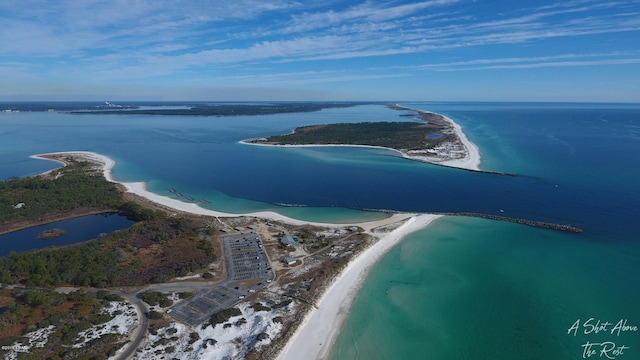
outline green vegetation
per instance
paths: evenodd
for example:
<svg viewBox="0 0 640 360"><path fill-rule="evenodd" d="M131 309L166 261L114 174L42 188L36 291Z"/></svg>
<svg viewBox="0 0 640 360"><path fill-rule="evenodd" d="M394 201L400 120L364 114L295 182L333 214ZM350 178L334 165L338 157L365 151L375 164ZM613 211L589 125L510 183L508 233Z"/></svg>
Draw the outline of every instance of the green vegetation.
<svg viewBox="0 0 640 360"><path fill-rule="evenodd" d="M100 174L90 173L91 165L86 162L76 162L64 168L64 175L55 179L50 179L42 177L14 178L0 182L0 225L9 222L39 218L46 215L84 208L98 209L104 211L117 208L122 202L121 194L113 183L109 182ZM20 203L26 204L20 208L13 208Z"/></svg>
<svg viewBox="0 0 640 360"><path fill-rule="evenodd" d="M197 239L196 225L185 219L172 218L138 223L126 230L117 231L99 239L62 248L49 248L24 252L11 252L8 256L0 258L0 282L4 284L21 283L27 286L50 287L65 285L102 287L136 285L154 282L160 282L201 269L217 259L214 248L209 240Z"/></svg>
<svg viewBox="0 0 640 360"><path fill-rule="evenodd" d="M122 203L118 207L119 213L125 216L129 219L133 221L147 221L156 220L162 217L162 214L158 212L151 209L145 208L137 203L130 201Z"/></svg>
<svg viewBox="0 0 640 360"><path fill-rule="evenodd" d="M44 249L40 251L12 252L7 256L0 259L0 281L5 284L20 283L32 287L52 287L67 284L82 286L104 287L113 285L119 274L120 252L115 248L110 249L106 247L115 234L105 238L60 249Z"/></svg>
<svg viewBox="0 0 640 360"><path fill-rule="evenodd" d="M162 314L159 312L151 310L148 314L149 319L156 320L160 319L162 318Z"/></svg>
<svg viewBox="0 0 640 360"><path fill-rule="evenodd" d="M194 294L195 296L195 292L191 291L193 292L182 292L178 293L179 300L180 299L185 299L193 296Z"/></svg>
<svg viewBox="0 0 640 360"><path fill-rule="evenodd" d="M191 332L189 336L189 344L193 344L194 343L201 338L197 332Z"/></svg>
<svg viewBox="0 0 640 360"><path fill-rule="evenodd" d="M167 217L164 213L145 208L134 202L125 202L115 184L108 182L89 162L71 162L71 164L50 174L49 178L39 177L20 179L14 178L0 183L0 232L33 225L61 217L72 217L96 212L117 210L138 223L127 229L114 232L96 240L59 248L49 248L19 253L13 252L0 259L0 283L7 284L19 283L33 287L52 287L62 285L102 287L146 284L152 282L160 282L201 269L217 259L214 247L201 232L199 224L182 217ZM21 208L13 208L18 203L25 203Z"/></svg>
<svg viewBox="0 0 640 360"><path fill-rule="evenodd" d="M71 112L74 114L128 114L190 116L229 116L252 115L265 115L283 113L310 112L318 111L325 108L348 107L356 105L356 103L283 103L281 104L270 104L248 105L244 104L230 105L200 105L185 109L156 109L134 110L117 110L77 111Z"/></svg>
<svg viewBox="0 0 640 360"><path fill-rule="evenodd" d="M250 306L250 307L254 309L254 311L258 312L261 311L271 311L271 308L270 308L266 306L261 303L256 303Z"/></svg>
<svg viewBox="0 0 640 360"><path fill-rule="evenodd" d="M416 122L369 122L365 123L345 124L314 125L296 128L293 134L274 136L267 138L268 143L297 145L304 144L344 144L378 146L396 149L412 150L430 148L450 139L450 136L446 135L436 139L428 139L430 135L437 133L443 129L442 124L432 124Z"/></svg>
<svg viewBox="0 0 640 360"><path fill-rule="evenodd" d="M141 294L141 299L148 304L152 306L157 305L161 307L168 307L172 305L173 301L168 298L165 294L159 292L151 291L146 291Z"/></svg>
<svg viewBox="0 0 640 360"><path fill-rule="evenodd" d="M227 322L231 317L236 316L242 315L242 313L239 309L234 307L235 308L229 308L221 311L212 316L210 320L210 324L214 327L218 324Z"/></svg>

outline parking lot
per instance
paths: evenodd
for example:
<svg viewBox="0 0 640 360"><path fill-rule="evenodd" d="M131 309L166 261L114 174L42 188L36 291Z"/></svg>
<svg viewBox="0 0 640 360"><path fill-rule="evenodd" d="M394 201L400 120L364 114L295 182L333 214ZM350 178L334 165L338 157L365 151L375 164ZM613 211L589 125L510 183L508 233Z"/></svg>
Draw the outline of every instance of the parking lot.
<svg viewBox="0 0 640 360"><path fill-rule="evenodd" d="M227 257L227 262L229 274L229 278L233 280L243 280L261 278L266 278L266 274L270 273L271 267L258 234L250 233L252 234L229 235L223 239L225 250L225 254L229 254Z"/></svg>
<svg viewBox="0 0 640 360"><path fill-rule="evenodd" d="M199 325L216 313L232 306L249 295L261 289L274 279L274 274L271 265L258 234L252 233L228 235L222 238L226 265L228 274L227 279L211 287L210 289L202 291L190 298L171 307L169 311L170 315L180 321L192 326ZM251 283L256 285L245 285Z"/></svg>

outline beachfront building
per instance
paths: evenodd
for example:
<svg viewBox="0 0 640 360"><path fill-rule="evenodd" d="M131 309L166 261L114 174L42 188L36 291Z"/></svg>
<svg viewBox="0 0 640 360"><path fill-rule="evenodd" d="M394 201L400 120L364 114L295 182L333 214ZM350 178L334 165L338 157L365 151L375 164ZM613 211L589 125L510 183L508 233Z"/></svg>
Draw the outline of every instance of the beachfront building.
<svg viewBox="0 0 640 360"><path fill-rule="evenodd" d="M287 257L282 260L283 263L287 265L291 265L295 264L297 260L296 259L291 257Z"/></svg>
<svg viewBox="0 0 640 360"><path fill-rule="evenodd" d="M285 246L291 245L295 245L296 243L296 241L288 234L286 234L281 237L280 238L280 243Z"/></svg>

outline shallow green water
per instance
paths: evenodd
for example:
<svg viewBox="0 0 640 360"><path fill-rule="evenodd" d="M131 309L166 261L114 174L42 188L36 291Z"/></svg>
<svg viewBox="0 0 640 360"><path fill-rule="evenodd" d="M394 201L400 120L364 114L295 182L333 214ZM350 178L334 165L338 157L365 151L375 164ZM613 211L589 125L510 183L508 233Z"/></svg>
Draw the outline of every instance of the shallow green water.
<svg viewBox="0 0 640 360"><path fill-rule="evenodd" d="M628 306L640 302L635 288L636 280L628 270L633 268L640 252L638 245L630 242L612 246L586 237L481 219L448 217L438 220L431 227L410 236L390 252L374 267L359 294L334 348L332 360L357 359L582 359L585 342L596 343L607 341L631 347L620 358L634 359L640 352L640 334L636 332L586 334L582 322L591 318L616 323L622 319L640 319L640 308ZM581 320L579 329L574 336L566 333L577 320Z"/></svg>

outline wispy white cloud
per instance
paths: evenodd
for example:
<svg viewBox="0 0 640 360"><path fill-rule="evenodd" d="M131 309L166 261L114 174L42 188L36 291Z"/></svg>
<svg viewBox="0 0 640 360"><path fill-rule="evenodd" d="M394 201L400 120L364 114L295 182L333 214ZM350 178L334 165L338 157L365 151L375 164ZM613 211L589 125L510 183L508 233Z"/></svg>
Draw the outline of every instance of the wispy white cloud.
<svg viewBox="0 0 640 360"><path fill-rule="evenodd" d="M373 73L357 74L351 70L342 70L338 71L317 71L295 72L289 72L266 74L256 74L237 76L223 76L214 78L216 82L222 84L236 84L260 86L267 86L276 84L288 86L297 85L304 85L324 83L345 82L379 79L383 79L405 77L411 76L411 73L393 73L377 74Z"/></svg>
<svg viewBox="0 0 640 360"><path fill-rule="evenodd" d="M612 59L590 60L560 61L537 62L533 63L513 64L502 64L482 66L464 67L445 70L448 71L473 71L486 70L509 69L531 69L538 68L561 67L580 67L591 66L614 65L619 65L640 64L640 58L627 58L623 59Z"/></svg>
<svg viewBox="0 0 640 360"><path fill-rule="evenodd" d="M410 66L395 66L387 68L389 70L419 71L420 70L443 71L451 72L460 71L474 71L504 69L529 69L549 67L575 67L609 65L618 65L635 64L640 62L640 55L636 52L612 52L614 53L566 54L562 54L550 56L518 57L479 59L433 63ZM374 71L381 71L385 69L375 67L368 69Z"/></svg>
<svg viewBox="0 0 640 360"><path fill-rule="evenodd" d="M294 15L291 21L279 32L286 33L298 33L344 25L352 22L369 23L376 23L411 16L425 9L435 7L448 5L459 2L461 0L434 0L415 3L398 5L392 5L388 3L384 3L378 4L369 2L353 6L341 11L328 10L328 11L312 13L305 13Z"/></svg>
<svg viewBox="0 0 640 360"><path fill-rule="evenodd" d="M637 48L640 30L640 8L636 2L583 0L528 5L509 4L499 11L483 8L483 3L470 0L403 1L399 0L354 2L347 0L322 1L318 0L224 0L204 2L159 0L74 1L21 0L0 2L0 69L13 74L12 78L77 79L86 83L139 82L164 78L186 83L200 79L229 83L250 78L262 84L294 85L307 83L340 82L382 78L406 77L412 72L423 70L454 71L635 64L636 54L622 54L606 49L609 55L591 56L595 46L589 40L614 34L629 38L629 47ZM549 45L557 46L562 41L571 42L575 54L560 55L548 49ZM533 45L543 52L539 57L518 56L517 51ZM482 59L485 49L500 51L509 48L509 54L492 59ZM373 61L412 65L370 67ZM417 65L419 59L434 59L431 64ZM444 61L459 55L466 57L464 61ZM259 73L258 67L274 74ZM358 61L365 65L361 67L353 65Z"/></svg>

